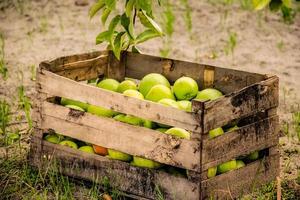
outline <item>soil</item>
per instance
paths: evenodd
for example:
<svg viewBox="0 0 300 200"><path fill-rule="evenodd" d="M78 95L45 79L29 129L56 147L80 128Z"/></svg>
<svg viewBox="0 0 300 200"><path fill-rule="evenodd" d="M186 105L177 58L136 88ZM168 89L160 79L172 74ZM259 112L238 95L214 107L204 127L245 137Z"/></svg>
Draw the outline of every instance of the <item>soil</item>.
<svg viewBox="0 0 300 200"><path fill-rule="evenodd" d="M167 57L209 64L213 65L259 73L277 75L280 79L280 106L278 111L282 124L287 124L293 128L292 113L300 110L300 83L298 79L300 75L300 13L294 18L294 23L289 25L283 22L281 16L265 11L255 13L249 10L242 9L238 3L227 7L222 4L213 5L207 1L191 0L193 25L191 34L187 32L183 18L184 12L180 5L175 7L175 13L176 19L171 52ZM68 55L93 51L103 49L105 45L95 46L95 37L103 28L100 24L99 16L89 21L88 10L93 1L77 2L70 0L61 1L57 0L33 0L5 8L0 11L0 31L5 37L5 60L8 70L9 78L5 81L0 77L0 99L5 99L16 105L18 96L17 87L21 85L25 85L26 93L30 98L34 92L34 76L31 70L36 68L41 61ZM280 140L282 178L295 179L300 168L300 141L294 138L295 131L291 128L289 133ZM139 46L144 53L154 55L160 55L160 50L163 46L161 39L156 39ZM226 54L226 45L228 45L229 35L236 33L237 44L232 53ZM20 121L24 121L24 116L18 112L14 112L16 118ZM23 123L19 126L25 127L27 123ZM1 149L0 158L5 150Z"/></svg>

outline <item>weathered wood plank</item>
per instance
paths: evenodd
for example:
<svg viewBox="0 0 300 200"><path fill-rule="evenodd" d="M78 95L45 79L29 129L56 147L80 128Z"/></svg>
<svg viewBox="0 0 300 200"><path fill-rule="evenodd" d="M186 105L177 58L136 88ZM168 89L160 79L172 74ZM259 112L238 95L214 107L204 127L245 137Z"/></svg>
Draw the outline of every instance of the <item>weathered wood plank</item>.
<svg viewBox="0 0 300 200"><path fill-rule="evenodd" d="M196 171L200 171L200 149L198 141L191 141L170 136L157 131L142 127L134 126L120 122L110 118L100 117L91 114L73 110L65 107L46 102L43 103L42 129L53 129L57 132L70 137L90 143L122 151L134 155L145 157L163 163Z"/></svg>
<svg viewBox="0 0 300 200"><path fill-rule="evenodd" d="M42 72L38 74L40 81L41 88L39 92L43 92L50 95L68 98L78 100L83 102L87 102L90 104L104 107L119 112L141 117L149 120L172 126L179 127L195 132L200 132L201 128L199 122L199 116L195 116L196 114L191 112L187 112L170 107L168 107L152 102L125 96L121 94L102 89L92 86L74 81L57 75L51 72L42 69Z"/></svg>
<svg viewBox="0 0 300 200"><path fill-rule="evenodd" d="M205 103L204 120L204 132L206 133L210 130L218 127L226 125L231 120L240 118L255 114L260 111L270 109L278 106L278 91L278 77L275 76L259 83L254 84L239 91L230 94L213 101L209 101Z"/></svg>
<svg viewBox="0 0 300 200"><path fill-rule="evenodd" d="M43 154L37 159L45 162L44 165L48 166L46 158L54 160L58 163L60 163L60 171L65 174L73 177L93 181L100 183L103 183L103 178L107 177L112 187L120 189L122 191L151 199L156 199L157 195L157 191L154 187L159 186L164 194L166 199L198 199L198 185L192 182L183 177L177 177L158 170L145 169L131 166L127 163L108 159L108 158L93 154L90 154L76 150L63 146L52 144L46 141L43 141Z"/></svg>
<svg viewBox="0 0 300 200"><path fill-rule="evenodd" d="M107 71L105 76L111 78L115 79L119 81L123 81L125 78L125 65L127 53L126 51L122 52L121 55L120 60L119 60L115 57L113 52L111 50L109 53L108 62Z"/></svg>
<svg viewBox="0 0 300 200"><path fill-rule="evenodd" d="M261 150L276 145L278 142L279 137L278 135L279 127L279 123L278 116L273 116L273 117L265 119L249 125L239 128L239 129L212 139L207 139L203 141L202 160L202 171L207 170L208 168L216 166L220 164L229 160L234 159L240 156L246 155L257 150Z"/></svg>
<svg viewBox="0 0 300 200"><path fill-rule="evenodd" d="M224 68L217 67L189 62L163 58L147 55L131 53L128 53L127 57L126 66L126 76L138 79L140 79L147 74L155 72L156 73L160 73L166 76L171 82L175 82L179 78L182 76L188 76L196 80L200 88L200 89L204 89L204 85L208 86L205 82L204 77L205 68L213 69L214 73L211 82L209 86L214 87L220 90L226 94L239 90L245 87L260 81L264 80L264 76L260 74L252 73Z"/></svg>
<svg viewBox="0 0 300 200"><path fill-rule="evenodd" d="M271 156L268 156L263 159L249 164L239 169L223 174L217 176L208 180L202 181L202 199L206 199L210 198L217 199L235 199L243 194L251 192L256 188L262 185L274 180L279 174L279 154Z"/></svg>
<svg viewBox="0 0 300 200"><path fill-rule="evenodd" d="M61 57L53 60L47 61L42 62L41 65L51 72L56 72L68 69L72 69L88 67L94 65L103 65L100 63L107 63L108 53L108 51L96 51L94 52L86 53L67 56Z"/></svg>

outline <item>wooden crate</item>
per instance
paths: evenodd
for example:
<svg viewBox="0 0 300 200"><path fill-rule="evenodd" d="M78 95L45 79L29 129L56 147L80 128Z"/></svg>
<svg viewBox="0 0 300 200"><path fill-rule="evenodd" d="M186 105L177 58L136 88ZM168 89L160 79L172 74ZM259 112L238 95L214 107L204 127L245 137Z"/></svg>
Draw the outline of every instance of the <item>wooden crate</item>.
<svg viewBox="0 0 300 200"><path fill-rule="evenodd" d="M206 199L212 197L222 199L231 199L252 191L254 188L273 180L279 173L278 132L278 117L275 112L278 105L278 77L222 68L182 61L126 52L122 54L121 61L116 60L110 51L95 52L64 57L41 63L37 75L37 95L34 113L36 124L36 131L32 138L31 149L29 156L32 165L43 168L49 160L57 160L60 164L60 172L74 177L102 183L104 177L108 178L112 186L128 194L134 195L139 198L155 199L157 194L157 187L162 191L166 199ZM214 87L222 91L225 95L217 100L204 102L192 101L192 112L186 112L152 102L129 97L113 92L101 89L81 82L87 80L105 76L122 81L126 77L138 79L151 72L161 73L168 78L171 83L182 76L189 76L197 81L201 89L209 87ZM176 167L187 169L187 177L179 177L160 170L139 168L132 166L128 163L109 159L105 157L90 154L59 145L53 144L43 140L43 132L52 129L67 136L90 143L122 151L129 154L143 157ZM63 97L77 100L168 125L183 128L193 133L191 140L181 139L152 130L123 123L110 118L100 117L84 112L76 111L53 103L53 97ZM265 150L265 156L261 159L251 163L242 168L222 174L212 178L207 179L207 169L240 156L244 156L257 150ZM241 128L212 139L208 139L208 131L228 124L238 118L242 124Z"/></svg>

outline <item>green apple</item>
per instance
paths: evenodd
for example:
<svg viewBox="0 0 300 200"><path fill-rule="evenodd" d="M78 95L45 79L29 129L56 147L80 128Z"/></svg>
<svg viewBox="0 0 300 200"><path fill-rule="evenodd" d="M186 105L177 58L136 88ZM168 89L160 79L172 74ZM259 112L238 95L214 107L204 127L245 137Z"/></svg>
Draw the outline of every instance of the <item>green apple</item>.
<svg viewBox="0 0 300 200"><path fill-rule="evenodd" d="M45 136L44 139L49 142L56 144L58 144L60 142L60 138L55 134L49 134Z"/></svg>
<svg viewBox="0 0 300 200"><path fill-rule="evenodd" d="M246 157L246 159L250 161L254 161L258 159L259 157L259 153L260 152L257 151L253 152Z"/></svg>
<svg viewBox="0 0 300 200"><path fill-rule="evenodd" d="M122 93L126 96L133 97L138 99L142 99L143 101L144 97L139 91L131 89L125 91Z"/></svg>
<svg viewBox="0 0 300 200"><path fill-rule="evenodd" d="M97 87L108 90L112 91L117 92L119 84L120 83L116 80L108 78L109 79L105 79L101 81L97 84Z"/></svg>
<svg viewBox="0 0 300 200"><path fill-rule="evenodd" d="M178 100L190 100L196 96L198 92L198 86L197 82L193 79L189 77L182 77L178 79L177 79L174 84L173 89L175 95Z"/></svg>
<svg viewBox="0 0 300 200"><path fill-rule="evenodd" d="M150 89L145 98L145 99L156 102L160 101L162 99L166 98L175 100L175 98L169 87L165 86L166 85L155 85Z"/></svg>
<svg viewBox="0 0 300 200"><path fill-rule="evenodd" d="M125 116L127 115L123 114L119 114L113 117L113 118L118 121L125 122Z"/></svg>
<svg viewBox="0 0 300 200"><path fill-rule="evenodd" d="M165 128L157 128L156 130L161 132L164 133L169 129Z"/></svg>
<svg viewBox="0 0 300 200"><path fill-rule="evenodd" d="M85 110L87 110L88 105L89 104L78 101L65 98L61 98L61 102L60 100L61 105L74 105L79 107Z"/></svg>
<svg viewBox="0 0 300 200"><path fill-rule="evenodd" d="M60 145L67 146L74 149L78 149L78 147L76 143L72 141L68 140L63 140L65 141L62 141L59 143Z"/></svg>
<svg viewBox="0 0 300 200"><path fill-rule="evenodd" d="M179 137L185 139L190 139L190 133L184 129L180 128L178 128L174 127L169 129L164 133L171 135Z"/></svg>
<svg viewBox="0 0 300 200"><path fill-rule="evenodd" d="M225 131L228 132L233 131L238 129L240 128L236 125L234 126L229 128Z"/></svg>
<svg viewBox="0 0 300 200"><path fill-rule="evenodd" d="M93 105L89 105L87 109L87 112L93 114L98 115L96 116L112 117L117 114L119 113L116 112L111 110L98 106Z"/></svg>
<svg viewBox="0 0 300 200"><path fill-rule="evenodd" d="M153 129L155 127L155 123L149 120L143 119L143 127L150 128L148 129Z"/></svg>
<svg viewBox="0 0 300 200"><path fill-rule="evenodd" d="M215 177L217 173L217 167L212 167L208 169L207 176L209 178Z"/></svg>
<svg viewBox="0 0 300 200"><path fill-rule="evenodd" d="M192 112L192 103L190 101L184 100L180 100L182 101L177 101L177 105L179 106L179 109L189 112Z"/></svg>
<svg viewBox="0 0 300 200"><path fill-rule="evenodd" d="M205 89L199 92L198 93L195 99L203 101L210 100L214 100L224 95L221 92L216 89L212 88L208 88L206 89Z"/></svg>
<svg viewBox="0 0 300 200"><path fill-rule="evenodd" d="M126 115L124 118L124 121L123 122L133 125L139 126L143 126L144 124L144 120L140 118L130 115Z"/></svg>
<svg viewBox="0 0 300 200"><path fill-rule="evenodd" d="M217 171L219 174L225 173L232 170L236 169L237 164L236 161L237 160L232 160L227 162L226 162L219 165L218 164Z"/></svg>
<svg viewBox="0 0 300 200"><path fill-rule="evenodd" d="M131 164L135 166L146 168L152 168L156 169L162 166L162 164L158 162L143 158L135 156L133 156L133 160Z"/></svg>
<svg viewBox="0 0 300 200"><path fill-rule="evenodd" d="M159 99L158 103L164 105L172 107L179 109L179 106L176 101L172 99L165 98L160 100Z"/></svg>
<svg viewBox="0 0 300 200"><path fill-rule="evenodd" d="M236 167L237 169L241 168L245 166L245 163L241 160L236 160Z"/></svg>
<svg viewBox="0 0 300 200"><path fill-rule="evenodd" d="M209 138L214 138L223 134L224 134L224 132L222 128L220 126L219 128L213 129L209 131Z"/></svg>
<svg viewBox="0 0 300 200"><path fill-rule="evenodd" d="M132 160L132 156L128 154L115 150L111 149L108 149L108 156L109 158L123 161L128 161Z"/></svg>
<svg viewBox="0 0 300 200"><path fill-rule="evenodd" d="M94 152L93 147L89 146L82 146L78 149L80 150L87 153L91 153L94 154Z"/></svg>
<svg viewBox="0 0 300 200"><path fill-rule="evenodd" d="M137 90L137 86L135 82L131 80L125 80L121 82L118 87L117 92L122 93L127 90L131 89L133 90Z"/></svg>
<svg viewBox="0 0 300 200"><path fill-rule="evenodd" d="M10 133L7 133L5 140L6 140L6 144L10 145L19 140L20 139L20 135L16 133L8 132Z"/></svg>
<svg viewBox="0 0 300 200"><path fill-rule="evenodd" d="M151 88L156 85L163 85L170 89L170 84L168 80L162 75L157 73L151 73L142 78L139 85L139 91L144 95L142 96L146 97Z"/></svg>
<svg viewBox="0 0 300 200"><path fill-rule="evenodd" d="M85 110L78 106L74 105L66 105L64 106L75 110L76 110L84 112Z"/></svg>

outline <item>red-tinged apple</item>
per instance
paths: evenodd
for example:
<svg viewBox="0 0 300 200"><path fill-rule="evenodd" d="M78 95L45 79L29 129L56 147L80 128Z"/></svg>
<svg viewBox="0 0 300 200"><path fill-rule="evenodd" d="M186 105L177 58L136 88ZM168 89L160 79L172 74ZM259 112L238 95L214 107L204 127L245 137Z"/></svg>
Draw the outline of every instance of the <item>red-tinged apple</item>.
<svg viewBox="0 0 300 200"><path fill-rule="evenodd" d="M92 145L95 153L100 155L104 156L108 155L108 149L104 147L96 145Z"/></svg>

